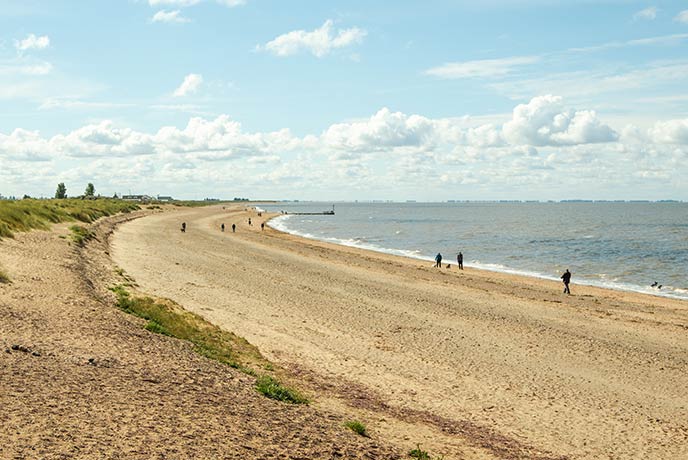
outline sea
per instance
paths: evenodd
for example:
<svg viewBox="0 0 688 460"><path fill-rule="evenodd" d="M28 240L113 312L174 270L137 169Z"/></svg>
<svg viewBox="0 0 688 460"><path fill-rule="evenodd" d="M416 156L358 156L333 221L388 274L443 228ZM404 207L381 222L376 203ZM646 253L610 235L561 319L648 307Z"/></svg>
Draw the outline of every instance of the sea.
<svg viewBox="0 0 688 460"><path fill-rule="evenodd" d="M458 251L463 253L465 267L557 280L567 268L573 273L572 285L581 284L688 300L688 203L678 202L521 202L367 203L281 202L259 206L266 211L284 213L320 212L335 209L335 215L308 215L284 214L270 221L268 225L279 230L304 237L432 262L438 252L442 254L444 266L449 262L455 268Z"/></svg>

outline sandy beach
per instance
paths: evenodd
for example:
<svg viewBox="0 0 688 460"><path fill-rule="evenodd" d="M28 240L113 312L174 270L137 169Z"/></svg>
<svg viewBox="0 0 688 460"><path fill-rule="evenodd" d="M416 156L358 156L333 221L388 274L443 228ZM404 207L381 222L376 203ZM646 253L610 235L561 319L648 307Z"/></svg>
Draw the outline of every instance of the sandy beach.
<svg viewBox="0 0 688 460"><path fill-rule="evenodd" d="M680 458L688 449L688 306L687 302L575 285L570 296L562 295L560 283L475 270L434 269L431 263L301 239L259 226L266 219L243 207L217 206L158 214L121 225L112 239L111 256L146 292L171 299L216 324L248 339L273 361L290 370L313 393L314 407L336 412L356 411L376 436L403 447L420 443L430 452L448 458L514 458L657 459ZM178 231L181 221L187 222L187 233ZM231 223L237 224L237 233L231 233ZM229 229L220 233L221 222Z"/></svg>

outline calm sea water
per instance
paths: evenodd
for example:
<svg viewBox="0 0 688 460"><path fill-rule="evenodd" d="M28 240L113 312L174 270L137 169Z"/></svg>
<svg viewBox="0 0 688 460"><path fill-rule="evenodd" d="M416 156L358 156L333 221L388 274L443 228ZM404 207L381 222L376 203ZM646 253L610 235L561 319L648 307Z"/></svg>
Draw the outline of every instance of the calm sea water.
<svg viewBox="0 0 688 460"><path fill-rule="evenodd" d="M688 203L337 203L335 216L280 216L269 223L274 228L306 237L431 261L439 251L446 262L455 265L457 252L463 252L465 266L558 280L561 273L567 268L573 273L573 282L610 288L688 299ZM330 203L282 203L261 206L268 211L302 212L323 211L332 208ZM649 287L655 281L662 285L661 289Z"/></svg>

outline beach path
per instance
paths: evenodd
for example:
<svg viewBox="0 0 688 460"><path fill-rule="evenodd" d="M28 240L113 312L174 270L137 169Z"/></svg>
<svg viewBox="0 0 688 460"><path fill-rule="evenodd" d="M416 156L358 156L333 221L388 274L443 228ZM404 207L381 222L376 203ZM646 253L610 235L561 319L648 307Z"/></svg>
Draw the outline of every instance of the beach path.
<svg viewBox="0 0 688 460"><path fill-rule="evenodd" d="M396 442L408 444L419 442L447 458L577 458L652 459L681 458L688 450L688 302L572 285L573 296L562 295L560 283L473 270L433 269L431 263L296 238L259 225L266 219L243 207L213 206L153 215L121 225L112 240L112 257L146 292L171 299L220 326L245 337L273 361L299 374L323 395L314 394L314 404L349 407L364 411L370 430ZM178 231L182 220L188 224L186 234ZM223 222L229 231L219 231Z"/></svg>

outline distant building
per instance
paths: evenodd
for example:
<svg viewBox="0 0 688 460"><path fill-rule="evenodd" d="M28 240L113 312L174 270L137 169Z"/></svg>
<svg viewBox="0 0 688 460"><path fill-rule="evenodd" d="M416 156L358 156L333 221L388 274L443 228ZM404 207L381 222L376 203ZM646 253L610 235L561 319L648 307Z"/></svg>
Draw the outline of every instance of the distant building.
<svg viewBox="0 0 688 460"><path fill-rule="evenodd" d="M146 195L122 195L122 200L131 201L138 201L143 202L147 201L151 201L154 199L150 196Z"/></svg>
<svg viewBox="0 0 688 460"><path fill-rule="evenodd" d="M158 195L157 197L157 201L162 201L167 202L174 201L174 199L170 196L164 196Z"/></svg>

